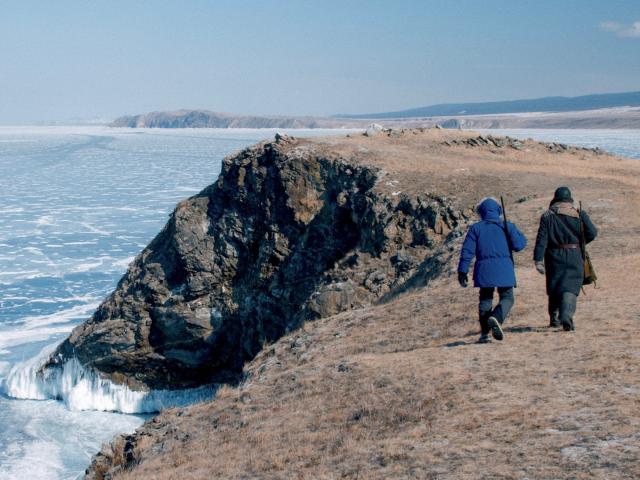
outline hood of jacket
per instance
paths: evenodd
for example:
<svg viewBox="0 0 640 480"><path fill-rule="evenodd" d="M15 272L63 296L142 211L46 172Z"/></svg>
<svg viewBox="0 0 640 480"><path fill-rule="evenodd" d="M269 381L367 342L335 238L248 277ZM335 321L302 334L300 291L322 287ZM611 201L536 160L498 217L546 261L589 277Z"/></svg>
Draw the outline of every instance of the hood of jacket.
<svg viewBox="0 0 640 480"><path fill-rule="evenodd" d="M486 198L478 205L477 210L478 214L481 216L482 220L500 220L502 213L502 208L495 199L491 198Z"/></svg>

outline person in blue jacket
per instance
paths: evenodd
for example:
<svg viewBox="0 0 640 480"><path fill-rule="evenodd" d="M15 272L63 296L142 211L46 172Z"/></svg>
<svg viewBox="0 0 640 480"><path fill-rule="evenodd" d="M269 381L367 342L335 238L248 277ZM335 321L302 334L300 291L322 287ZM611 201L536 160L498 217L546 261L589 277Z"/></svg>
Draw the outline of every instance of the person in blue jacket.
<svg viewBox="0 0 640 480"><path fill-rule="evenodd" d="M513 288L516 284L515 272L511 252L518 252L524 249L528 241L513 223L507 221L506 230L504 221L501 217L503 209L494 198L485 198L478 205L476 209L482 220L472 225L467 234L462 247L458 269L458 279L461 286L466 288L468 284L468 272L472 259L476 258L473 275L474 287L480 288L479 299L479 318L481 329L480 343L489 342L489 331L496 340L502 340L504 335L502 326L514 302ZM493 305L494 289L498 290L499 302L494 309Z"/></svg>

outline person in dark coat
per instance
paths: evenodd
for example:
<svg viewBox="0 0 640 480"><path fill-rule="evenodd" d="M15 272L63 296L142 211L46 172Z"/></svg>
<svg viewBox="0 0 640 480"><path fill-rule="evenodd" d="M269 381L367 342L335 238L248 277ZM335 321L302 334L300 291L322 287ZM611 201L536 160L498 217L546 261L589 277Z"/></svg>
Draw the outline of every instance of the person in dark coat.
<svg viewBox="0 0 640 480"><path fill-rule="evenodd" d="M565 331L575 330L573 319L579 294L584 281L584 265L581 239L582 235L586 244L592 241L597 237L597 230L585 212L576 210L570 189L566 187L558 187L548 209L541 217L534 250L534 260L537 271L546 275L546 288L548 296L548 311L550 318L550 327L562 326Z"/></svg>
<svg viewBox="0 0 640 480"><path fill-rule="evenodd" d="M480 288L479 297L479 318L481 329L480 343L488 343L490 330L496 340L503 340L502 326L514 302L513 286L517 285L511 251L519 252L526 247L526 239L514 224L507 222L506 229L502 216L502 208L494 198L483 199L476 209L482 220L470 227L462 247L458 269L458 281L463 288L468 286L468 272L472 259L476 258L473 275L474 287ZM499 302L493 309L494 289L498 290Z"/></svg>

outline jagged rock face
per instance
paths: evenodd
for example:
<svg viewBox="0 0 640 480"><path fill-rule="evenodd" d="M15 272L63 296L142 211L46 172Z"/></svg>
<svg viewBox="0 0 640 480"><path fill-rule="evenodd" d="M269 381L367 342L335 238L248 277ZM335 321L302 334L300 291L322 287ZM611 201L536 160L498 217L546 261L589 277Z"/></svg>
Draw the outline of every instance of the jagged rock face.
<svg viewBox="0 0 640 480"><path fill-rule="evenodd" d="M44 368L56 368L73 356L108 378L135 388L186 388L206 383L238 380L243 364L257 353L265 342L272 342L304 322L386 299L408 288L423 284L440 269L448 240L455 237L465 220L445 199L435 197L413 198L383 195L375 189L379 172L373 167L317 154L312 148L283 136L276 143L263 143L224 160L220 179L197 195L178 204L166 226L133 263L114 291L101 305L90 320L75 329Z"/></svg>

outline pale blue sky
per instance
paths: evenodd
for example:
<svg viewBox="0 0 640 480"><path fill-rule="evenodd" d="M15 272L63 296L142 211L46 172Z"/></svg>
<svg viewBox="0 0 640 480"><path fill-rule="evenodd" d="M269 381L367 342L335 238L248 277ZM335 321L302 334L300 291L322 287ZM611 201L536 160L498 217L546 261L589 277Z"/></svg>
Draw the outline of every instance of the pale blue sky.
<svg viewBox="0 0 640 480"><path fill-rule="evenodd" d="M96 0L92 1L70 0L0 0L0 124L96 117L112 118L122 114L181 108L199 108L249 114L309 114L360 113L395 110L447 102L480 101L640 90L640 22L640 0L455 0L369 0L264 0L260 1L226 0Z"/></svg>

